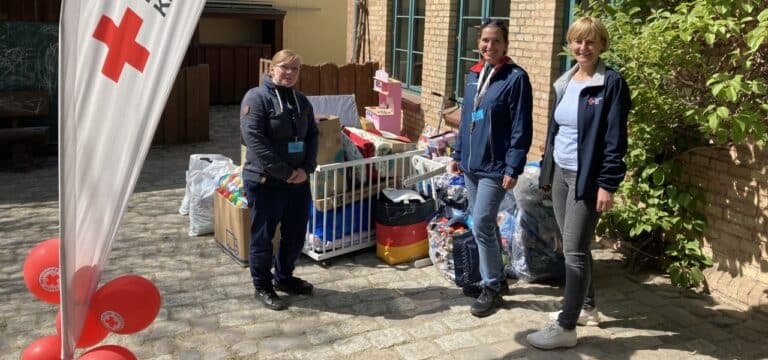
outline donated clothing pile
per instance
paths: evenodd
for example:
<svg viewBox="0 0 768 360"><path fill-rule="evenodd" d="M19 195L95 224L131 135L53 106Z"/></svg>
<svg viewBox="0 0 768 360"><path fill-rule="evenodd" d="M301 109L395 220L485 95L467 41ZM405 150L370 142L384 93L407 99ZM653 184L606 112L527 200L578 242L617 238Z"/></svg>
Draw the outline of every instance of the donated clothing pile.
<svg viewBox="0 0 768 360"><path fill-rule="evenodd" d="M429 257L440 273L451 281L455 281L454 243L455 239L463 242L472 237L471 226L471 217L467 216L466 211L468 204L467 195L462 176L446 174L436 177L435 183L437 188L438 198L441 210L437 216L431 220L427 226L429 242Z"/></svg>
<svg viewBox="0 0 768 360"><path fill-rule="evenodd" d="M498 221L502 239L502 245L507 248L502 251L508 253L509 261L505 268L508 277L530 282L556 281L564 278L565 265L562 250L562 240L553 212L550 194L542 191L537 184L540 170L538 166L527 165L523 174L520 175L513 191L516 205L514 209L507 209L501 212Z"/></svg>
<svg viewBox="0 0 768 360"><path fill-rule="evenodd" d="M517 184L512 193L507 193L501 207L497 220L501 235L501 250L507 276L528 282L556 281L564 277L564 258L562 254L562 242L549 195L538 188L539 167L535 164L528 164L523 174L518 177ZM435 218L428 224L429 246L429 255L438 270L448 279L462 286L466 285L470 278L478 277L476 269L466 267L477 266L477 261L469 258L467 254L474 256L476 245L466 243L468 239L472 239L472 230L471 216L466 214L466 189L461 185L448 185L438 191L442 215ZM445 184L456 184L458 179L449 179Z"/></svg>

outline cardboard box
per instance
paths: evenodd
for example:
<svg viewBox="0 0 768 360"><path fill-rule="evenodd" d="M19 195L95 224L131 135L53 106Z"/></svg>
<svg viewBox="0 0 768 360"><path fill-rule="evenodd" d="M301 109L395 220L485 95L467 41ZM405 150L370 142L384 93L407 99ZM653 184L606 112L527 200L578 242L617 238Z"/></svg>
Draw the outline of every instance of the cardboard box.
<svg viewBox="0 0 768 360"><path fill-rule="evenodd" d="M315 114L315 120L317 124L319 133L319 151L317 161L319 165L339 162L344 162L344 154L342 148L340 133L341 127L339 117L335 115L325 114ZM241 149L240 164L243 165L246 160L247 147L243 142L241 135Z"/></svg>
<svg viewBox="0 0 768 360"><path fill-rule="evenodd" d="M318 150L317 161L318 165L344 162L344 154L342 146L341 131L341 124L338 116L332 115L317 115L316 113L315 118L318 130Z"/></svg>
<svg viewBox="0 0 768 360"><path fill-rule="evenodd" d="M221 249L243 267L248 266L250 239L250 212L248 208L237 208L231 202L218 192L216 192L214 200L214 239Z"/></svg>
<svg viewBox="0 0 768 360"><path fill-rule="evenodd" d="M243 267L247 267L249 262L250 234L250 210L247 208L240 208L236 207L222 195L217 192L214 198L214 239L221 249ZM280 225L279 223L272 241L273 245L273 256L277 251L281 235L280 230Z"/></svg>

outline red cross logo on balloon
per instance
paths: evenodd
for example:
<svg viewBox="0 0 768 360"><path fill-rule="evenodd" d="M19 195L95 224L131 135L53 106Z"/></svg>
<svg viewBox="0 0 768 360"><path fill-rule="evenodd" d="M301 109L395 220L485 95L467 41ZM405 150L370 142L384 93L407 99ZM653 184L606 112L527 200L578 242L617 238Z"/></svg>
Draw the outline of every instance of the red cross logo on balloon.
<svg viewBox="0 0 768 360"><path fill-rule="evenodd" d="M45 280L47 285L52 286L56 286L58 285L59 275L55 274L51 274L47 276Z"/></svg>
<svg viewBox="0 0 768 360"><path fill-rule="evenodd" d="M50 267L43 270L40 274L38 280L40 287L45 290L50 292L59 291L59 282L60 276L58 267Z"/></svg>
<svg viewBox="0 0 768 360"><path fill-rule="evenodd" d="M112 311L106 311L101 314L100 319L103 325L108 329L112 331L118 331L124 327L124 321L121 315L116 312Z"/></svg>
<svg viewBox="0 0 768 360"><path fill-rule="evenodd" d="M93 34L93 37L106 44L109 49L104 63L102 67L102 73L112 80L117 83L119 80L126 63L142 73L150 54L148 50L136 42L136 37L144 20L129 8L127 8L124 13L119 26L116 26L112 19L103 14Z"/></svg>

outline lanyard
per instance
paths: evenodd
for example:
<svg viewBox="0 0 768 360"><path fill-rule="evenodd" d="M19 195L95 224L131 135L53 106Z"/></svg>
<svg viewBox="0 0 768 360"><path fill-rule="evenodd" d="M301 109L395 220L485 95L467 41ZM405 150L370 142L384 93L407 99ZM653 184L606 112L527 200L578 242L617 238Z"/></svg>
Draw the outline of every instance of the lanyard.
<svg viewBox="0 0 768 360"><path fill-rule="evenodd" d="M495 67L492 67L486 77L486 67L484 67L479 75L477 86L478 86L477 91L474 98L474 104L473 111L476 111L478 108L481 100L487 91L490 81L490 79L495 71Z"/></svg>
<svg viewBox="0 0 768 360"><path fill-rule="evenodd" d="M280 96L280 93L277 88L275 88L275 92L278 99L278 102L280 106L280 112L284 112L284 109L283 102ZM296 104L298 114L299 113L301 112L299 103L295 93L295 89L291 88L292 94Z"/></svg>
<svg viewBox="0 0 768 360"><path fill-rule="evenodd" d="M291 108L289 103L288 105L291 112L292 124L293 134L296 141L298 140L296 119L301 112L299 102L296 96L295 90L291 87L292 94L294 98L296 106L295 110ZM280 96L280 91L275 87L275 92L277 97L280 108L281 113L284 112L284 107L283 102Z"/></svg>

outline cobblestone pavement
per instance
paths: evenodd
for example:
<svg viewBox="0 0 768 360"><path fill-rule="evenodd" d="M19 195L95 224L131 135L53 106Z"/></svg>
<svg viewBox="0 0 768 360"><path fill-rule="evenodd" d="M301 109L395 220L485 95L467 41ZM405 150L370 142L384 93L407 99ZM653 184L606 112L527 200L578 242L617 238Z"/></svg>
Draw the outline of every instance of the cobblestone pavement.
<svg viewBox="0 0 768 360"><path fill-rule="evenodd" d="M136 274L152 279L164 296L159 317L144 331L130 335L110 335L102 344L121 344L134 351L140 359L333 359L341 358L384 359L468 358L475 359L517 358L612 359L643 359L768 358L768 321L755 311L741 311L706 296L673 288L665 278L629 275L621 265L620 256L609 250L596 250L595 281L603 320L599 327L578 327L579 345L573 349L547 352L528 347L524 336L547 323L546 312L557 310L562 290L558 288L533 284L514 283L502 310L482 320L469 315L470 300L440 275L434 267L388 266L378 260L372 249L333 259L328 267L302 256L296 274L317 285L316 296L290 297L291 307L282 313L264 309L255 302L248 272L235 264L214 245L212 235L193 237L187 236L188 219L177 212L183 194L184 174L190 153L221 153L239 161L237 107L212 108L211 143L155 147L151 150L115 242L102 282L123 274ZM41 336L54 334L55 307L35 299L24 287L21 270L25 255L38 241L58 235L56 158L49 158L48 163L28 173L0 172L0 355L0 359L17 359L28 343Z"/></svg>

